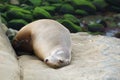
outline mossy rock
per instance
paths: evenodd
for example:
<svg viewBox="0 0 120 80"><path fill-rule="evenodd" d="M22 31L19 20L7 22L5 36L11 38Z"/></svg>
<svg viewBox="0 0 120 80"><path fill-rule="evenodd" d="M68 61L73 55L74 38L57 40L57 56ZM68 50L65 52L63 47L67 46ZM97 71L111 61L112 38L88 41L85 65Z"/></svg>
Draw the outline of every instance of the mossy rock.
<svg viewBox="0 0 120 80"><path fill-rule="evenodd" d="M42 6L49 6L50 4L50 3L46 1L42 1L41 7Z"/></svg>
<svg viewBox="0 0 120 80"><path fill-rule="evenodd" d="M51 14L45 10L39 7L36 7L33 11L33 15L35 19L39 19L48 18L46 19L52 18Z"/></svg>
<svg viewBox="0 0 120 80"><path fill-rule="evenodd" d="M4 17L1 16L0 19L1 17L1 22L5 24L6 26L7 24L7 22Z"/></svg>
<svg viewBox="0 0 120 80"><path fill-rule="evenodd" d="M10 1L8 0L0 0L0 3L8 3Z"/></svg>
<svg viewBox="0 0 120 80"><path fill-rule="evenodd" d="M60 9L60 12L63 13L74 13L74 7L72 5L68 4L63 4Z"/></svg>
<svg viewBox="0 0 120 80"><path fill-rule="evenodd" d="M115 12L120 12L120 7L116 6L111 6L107 9L110 11Z"/></svg>
<svg viewBox="0 0 120 80"><path fill-rule="evenodd" d="M82 16L86 16L89 15L88 12L84 11L86 10L77 9L76 11L75 9L75 14Z"/></svg>
<svg viewBox="0 0 120 80"><path fill-rule="evenodd" d="M90 1L84 0L72 0L72 3L76 9L81 9L86 11L92 14L96 12L96 8Z"/></svg>
<svg viewBox="0 0 120 80"><path fill-rule="evenodd" d="M12 19L14 20L10 20L8 23L8 27L14 29L19 30L24 26L29 23L22 19Z"/></svg>
<svg viewBox="0 0 120 80"><path fill-rule="evenodd" d="M2 17L7 20L8 20L8 16L7 18L6 13L1 13L1 17Z"/></svg>
<svg viewBox="0 0 120 80"><path fill-rule="evenodd" d="M106 2L112 5L120 7L120 0L105 0Z"/></svg>
<svg viewBox="0 0 120 80"><path fill-rule="evenodd" d="M92 2L96 7L96 8L98 11L101 10L105 9L108 5L105 1L106 0L95 0Z"/></svg>
<svg viewBox="0 0 120 80"><path fill-rule="evenodd" d="M26 4L22 4L19 6L23 9L31 11L34 9L34 6L30 6Z"/></svg>
<svg viewBox="0 0 120 80"><path fill-rule="evenodd" d="M5 7L6 5L6 10L9 10L14 8L15 9L21 9L21 8L15 5L6 4Z"/></svg>
<svg viewBox="0 0 120 80"><path fill-rule="evenodd" d="M64 1L60 0L47 0L47 2L54 3L62 3Z"/></svg>
<svg viewBox="0 0 120 80"><path fill-rule="evenodd" d="M20 4L24 4L29 0L19 0Z"/></svg>
<svg viewBox="0 0 120 80"><path fill-rule="evenodd" d="M82 31L81 27L75 24L68 20L62 20L64 21L60 21L65 27L69 29L71 33L74 33Z"/></svg>
<svg viewBox="0 0 120 80"><path fill-rule="evenodd" d="M120 32L117 33L113 35L116 36L114 37L120 38Z"/></svg>
<svg viewBox="0 0 120 80"><path fill-rule="evenodd" d="M51 13L52 14L54 14L56 9L56 7L52 6L43 6L39 7Z"/></svg>
<svg viewBox="0 0 120 80"><path fill-rule="evenodd" d="M88 24L88 31L93 32L104 32L105 30L104 26L102 24L94 23L92 24Z"/></svg>
<svg viewBox="0 0 120 80"><path fill-rule="evenodd" d="M77 24L79 24L79 19L74 16L75 15L70 14L66 14L62 17L66 20L69 20L74 23Z"/></svg>
<svg viewBox="0 0 120 80"><path fill-rule="evenodd" d="M42 0L27 0L34 6L40 6L42 2Z"/></svg>
<svg viewBox="0 0 120 80"><path fill-rule="evenodd" d="M60 9L62 5L61 3L55 3L50 5L54 6L56 8L56 12L58 12Z"/></svg>
<svg viewBox="0 0 120 80"><path fill-rule="evenodd" d="M19 7L14 7L9 9L12 11L19 11L25 14L30 14L32 13L28 10L23 9Z"/></svg>
<svg viewBox="0 0 120 80"><path fill-rule="evenodd" d="M23 8L10 8L12 9L8 10L6 14L9 19L9 20L16 19L23 19L29 22L31 22L33 19L33 17L30 11L22 9Z"/></svg>
<svg viewBox="0 0 120 80"><path fill-rule="evenodd" d="M2 4L0 4L0 12L5 12L6 10L6 6Z"/></svg>

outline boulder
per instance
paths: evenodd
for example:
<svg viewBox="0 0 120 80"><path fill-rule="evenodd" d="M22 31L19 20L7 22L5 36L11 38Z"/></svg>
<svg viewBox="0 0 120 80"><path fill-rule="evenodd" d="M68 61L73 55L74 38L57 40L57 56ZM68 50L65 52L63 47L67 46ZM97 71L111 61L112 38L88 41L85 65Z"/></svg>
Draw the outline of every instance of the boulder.
<svg viewBox="0 0 120 80"><path fill-rule="evenodd" d="M0 79L3 80L49 80L47 79L52 80L120 80L120 39L115 38L113 37L109 37L98 35L94 36L84 32L75 33L71 33L72 43L72 59L70 64L64 67L56 69L54 69L50 67L44 63L34 55L23 55L19 57L17 62L17 57L8 39L5 34L4 30L0 27L0 47L1 45L0 52Z"/></svg>
<svg viewBox="0 0 120 80"><path fill-rule="evenodd" d="M29 2L35 6L40 6L40 5L42 2L42 0L28 0L28 2Z"/></svg>
<svg viewBox="0 0 120 80"><path fill-rule="evenodd" d="M69 20L74 23L79 25L80 20L75 16L71 14L64 14L63 17L65 20Z"/></svg>
<svg viewBox="0 0 120 80"><path fill-rule="evenodd" d="M70 30L71 33L74 33L82 31L82 28L79 26L75 24L69 20L62 20L61 22L66 28Z"/></svg>
<svg viewBox="0 0 120 80"><path fill-rule="evenodd" d="M36 7L33 11L33 15L35 19L40 19L47 18L48 19L52 17L50 13L44 9L43 9L40 7Z"/></svg>
<svg viewBox="0 0 120 80"><path fill-rule="evenodd" d="M77 9L76 11L75 9L75 14L82 16L86 16L89 15L88 12L84 11L86 10Z"/></svg>
<svg viewBox="0 0 120 80"><path fill-rule="evenodd" d="M71 34L72 38L72 60L70 65L57 69L55 69L51 68L34 56L24 55L19 57L19 63L21 67L21 72L22 80L60 80L120 80L120 45L120 40L116 38L101 36L99 35L95 36L89 35L91 34L84 33L80 32L82 33Z"/></svg>
<svg viewBox="0 0 120 80"><path fill-rule="evenodd" d="M49 12L53 15L55 13L56 7L52 6L42 6L39 8L41 8Z"/></svg>
<svg viewBox="0 0 120 80"><path fill-rule="evenodd" d="M67 13L72 13L70 14L74 13L74 7L72 5L68 4L63 4L60 9L60 12L64 14Z"/></svg>
<svg viewBox="0 0 120 80"><path fill-rule="evenodd" d="M47 0L48 2L53 3L61 3L63 1L61 0Z"/></svg>
<svg viewBox="0 0 120 80"><path fill-rule="evenodd" d="M104 25L103 24L95 23L91 23L93 24L88 24L88 31L95 32L104 32L105 30Z"/></svg>
<svg viewBox="0 0 120 80"><path fill-rule="evenodd" d="M18 30L22 29L21 28L27 24L29 23L22 19L12 19L14 20L10 20L8 23L8 27L11 28Z"/></svg>
<svg viewBox="0 0 120 80"><path fill-rule="evenodd" d="M0 79L3 80L20 80L20 70L18 64L17 58L15 53L7 37L6 36L4 30L6 29L2 29L1 24L0 26Z"/></svg>
<svg viewBox="0 0 120 80"><path fill-rule="evenodd" d="M120 7L120 6L119 3L120 5L120 0L113 0L115 1L111 0L105 0L106 2L112 5Z"/></svg>
<svg viewBox="0 0 120 80"><path fill-rule="evenodd" d="M7 12L6 13L7 16L9 20L14 19L23 19L27 21L27 22L31 22L33 19L32 13L28 10L23 9L15 6L16 7L13 6L8 7L10 8ZM13 7L11 8L9 7Z"/></svg>
<svg viewBox="0 0 120 80"><path fill-rule="evenodd" d="M81 9L86 11L91 14L94 14L96 12L96 8L90 1L86 0L73 0L71 1L73 5L75 8L76 9Z"/></svg>
<svg viewBox="0 0 120 80"><path fill-rule="evenodd" d="M108 5L105 1L106 0L93 0L92 4L93 3L96 7L96 9L99 11L103 11L107 9L105 8L109 6Z"/></svg>

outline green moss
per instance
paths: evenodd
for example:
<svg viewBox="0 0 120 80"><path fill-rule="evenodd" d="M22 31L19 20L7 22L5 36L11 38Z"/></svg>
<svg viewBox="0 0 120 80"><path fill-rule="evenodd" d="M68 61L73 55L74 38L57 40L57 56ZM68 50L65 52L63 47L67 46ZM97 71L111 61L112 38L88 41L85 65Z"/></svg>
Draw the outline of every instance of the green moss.
<svg viewBox="0 0 120 80"><path fill-rule="evenodd" d="M47 18L51 18L52 16L51 17L50 13L43 9L39 7L37 7L33 10L33 14L36 19Z"/></svg>
<svg viewBox="0 0 120 80"><path fill-rule="evenodd" d="M72 0L72 3L76 9L81 9L86 11L90 13L94 13L96 11L96 7L89 1L85 0Z"/></svg>
<svg viewBox="0 0 120 80"><path fill-rule="evenodd" d="M82 5L87 5L92 8L95 9L96 9L94 5L90 2L86 0L74 0L72 1L73 3L74 4L78 7Z"/></svg>
<svg viewBox="0 0 120 80"><path fill-rule="evenodd" d="M29 0L19 0L20 4L24 4Z"/></svg>
<svg viewBox="0 0 120 80"><path fill-rule="evenodd" d="M64 21L60 21L65 27L69 29L71 33L74 33L82 31L81 27L75 24L68 20L62 20Z"/></svg>
<svg viewBox="0 0 120 80"><path fill-rule="evenodd" d="M6 10L6 6L2 4L0 4L0 12L5 12Z"/></svg>
<svg viewBox="0 0 120 80"><path fill-rule="evenodd" d="M25 20L21 19L14 19L8 22L8 27L14 29L19 30L20 29L27 24L28 24Z"/></svg>
<svg viewBox="0 0 120 80"><path fill-rule="evenodd" d="M7 22L4 17L1 17L1 22L5 24L6 26L7 24Z"/></svg>
<svg viewBox="0 0 120 80"><path fill-rule="evenodd" d="M33 4L35 6L39 6L42 2L42 0L29 0L29 3L30 1L32 5Z"/></svg>
<svg viewBox="0 0 120 80"><path fill-rule="evenodd" d="M7 15L6 17L6 13L1 13L1 16L7 20L8 20Z"/></svg>
<svg viewBox="0 0 120 80"><path fill-rule="evenodd" d="M79 19L77 19L74 15L70 14L66 14L62 17L66 20L69 20L74 23L77 24L79 24Z"/></svg>
<svg viewBox="0 0 120 80"><path fill-rule="evenodd" d="M120 7L120 0L105 0L106 2L112 5Z"/></svg>
<svg viewBox="0 0 120 80"><path fill-rule="evenodd" d="M110 6L109 9L109 11L116 12L120 12L120 7L114 6Z"/></svg>
<svg viewBox="0 0 120 80"><path fill-rule="evenodd" d="M46 1L42 1L42 6L49 6L50 4L50 3Z"/></svg>
<svg viewBox="0 0 120 80"><path fill-rule="evenodd" d="M6 4L5 7L6 5L6 10L9 10L13 8L20 9L22 8L19 7L14 5Z"/></svg>
<svg viewBox="0 0 120 80"><path fill-rule="evenodd" d="M31 14L31 12L27 10L25 10L19 7L20 8L16 8L14 7L9 10L14 11L19 11L25 14Z"/></svg>
<svg viewBox="0 0 120 80"><path fill-rule="evenodd" d="M56 8L56 12L58 12L60 9L62 5L61 3L56 3L51 5L54 6Z"/></svg>
<svg viewBox="0 0 120 80"><path fill-rule="evenodd" d="M83 16L87 16L88 14L89 13L84 10L77 9L75 12L75 14Z"/></svg>
<svg viewBox="0 0 120 80"><path fill-rule="evenodd" d="M34 6L30 6L26 4L22 4L20 7L23 9L31 11L34 9Z"/></svg>
<svg viewBox="0 0 120 80"><path fill-rule="evenodd" d="M101 10L107 7L109 5L104 1L106 0L94 0L92 3L95 5L98 10Z"/></svg>
<svg viewBox="0 0 120 80"><path fill-rule="evenodd" d="M54 14L56 8L53 6L42 6L39 8L41 8L51 13L52 14Z"/></svg>
<svg viewBox="0 0 120 80"><path fill-rule="evenodd" d="M95 32L104 32L104 26L102 24L94 23L93 24L89 24L88 27L88 31Z"/></svg>
<svg viewBox="0 0 120 80"><path fill-rule="evenodd" d="M8 3L10 1L8 0L0 0L0 3Z"/></svg>
<svg viewBox="0 0 120 80"><path fill-rule="evenodd" d="M14 19L23 19L29 22L31 22L33 19L33 17L30 11L22 9L23 8L11 8L11 9L7 11L7 18L8 16L9 20Z"/></svg>
<svg viewBox="0 0 120 80"><path fill-rule="evenodd" d="M74 7L73 7L69 4L63 4L60 9L60 12L63 13L73 13L74 11Z"/></svg>
<svg viewBox="0 0 120 80"><path fill-rule="evenodd" d="M60 0L47 0L48 2L53 3L60 3L64 1Z"/></svg>

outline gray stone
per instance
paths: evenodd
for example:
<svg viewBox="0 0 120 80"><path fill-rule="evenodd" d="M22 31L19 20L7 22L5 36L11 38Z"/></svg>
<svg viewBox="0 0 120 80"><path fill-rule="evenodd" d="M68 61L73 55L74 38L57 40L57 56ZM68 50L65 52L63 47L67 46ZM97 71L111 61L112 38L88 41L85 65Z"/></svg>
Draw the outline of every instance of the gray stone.
<svg viewBox="0 0 120 80"><path fill-rule="evenodd" d="M21 72L22 80L60 80L120 80L120 40L116 38L102 36L98 35L99 36L93 36L86 33L78 33L74 34L71 34L72 38L72 60L70 65L58 69L54 69L49 67L37 58L34 56L30 56L26 55L19 57L19 63L21 68Z"/></svg>
<svg viewBox="0 0 120 80"><path fill-rule="evenodd" d="M80 32L81 33L71 34L72 38L72 57L71 64L67 66L57 69L55 69L51 68L44 63L35 56L25 55L18 57L18 61L17 62L17 57L8 39L5 34L3 29L0 26L0 80L120 80L120 39L115 38L111 37L107 37L98 35L97 36L93 36L89 34Z"/></svg>
<svg viewBox="0 0 120 80"><path fill-rule="evenodd" d="M12 48L10 43L7 37L6 36L4 31L3 28L2 29L0 25L0 80L20 80L20 76L19 78L20 72L17 59L14 51L13 48Z"/></svg>

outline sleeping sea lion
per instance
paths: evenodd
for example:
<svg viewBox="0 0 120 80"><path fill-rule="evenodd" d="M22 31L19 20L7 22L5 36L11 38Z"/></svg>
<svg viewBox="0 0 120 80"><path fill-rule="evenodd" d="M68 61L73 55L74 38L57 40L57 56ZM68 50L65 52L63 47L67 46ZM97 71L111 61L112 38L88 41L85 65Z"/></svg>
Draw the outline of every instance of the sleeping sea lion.
<svg viewBox="0 0 120 80"><path fill-rule="evenodd" d="M70 63L71 59L71 39L69 30L63 26L63 25L58 22L54 20L48 19L40 19L42 20L38 20L30 23L25 26L19 30L15 37L13 41L13 47L16 49L20 49L24 51L31 52L33 51L38 58L42 60L48 65L54 68L57 68L68 65Z"/></svg>

